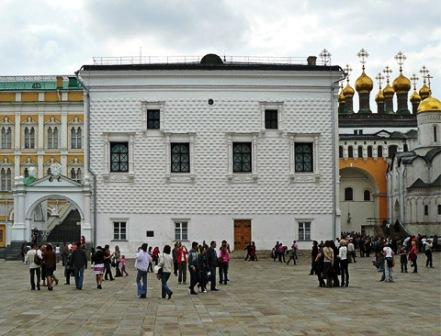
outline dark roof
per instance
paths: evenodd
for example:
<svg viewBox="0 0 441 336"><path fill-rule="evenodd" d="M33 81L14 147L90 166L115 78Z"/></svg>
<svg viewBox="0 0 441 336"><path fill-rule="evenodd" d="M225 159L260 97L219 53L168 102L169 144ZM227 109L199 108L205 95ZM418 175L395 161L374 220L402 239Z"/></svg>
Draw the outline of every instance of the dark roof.
<svg viewBox="0 0 441 336"><path fill-rule="evenodd" d="M441 153L441 147L436 147L438 148L434 148L428 151L424 157L428 162L432 162L432 161L437 155Z"/></svg>
<svg viewBox="0 0 441 336"><path fill-rule="evenodd" d="M368 134L340 134L339 136L340 140L361 140L359 141L368 140L375 140L379 141L392 139L400 139L398 140L407 139L417 139L417 131L411 130L405 133L394 131L396 132L390 132L386 130L382 130L372 134L366 133ZM387 132L388 136L382 136L378 134Z"/></svg>
<svg viewBox="0 0 441 336"><path fill-rule="evenodd" d="M441 188L441 175L439 175L434 181L430 183L426 183L419 178L409 187L408 188L408 189L417 188Z"/></svg>
<svg viewBox="0 0 441 336"><path fill-rule="evenodd" d="M81 70L86 71L124 71L153 70L246 70L281 71L321 71L325 72L334 71L338 72L343 71L340 66L330 66L298 64L256 63L231 63L213 64L191 63L160 63L156 64L126 64L104 65L83 65Z"/></svg>
<svg viewBox="0 0 441 336"><path fill-rule="evenodd" d="M339 114L338 118L339 120L339 127L406 127L417 127L416 115L411 114L409 115L387 114L383 114L373 113L371 114L352 113L348 114Z"/></svg>

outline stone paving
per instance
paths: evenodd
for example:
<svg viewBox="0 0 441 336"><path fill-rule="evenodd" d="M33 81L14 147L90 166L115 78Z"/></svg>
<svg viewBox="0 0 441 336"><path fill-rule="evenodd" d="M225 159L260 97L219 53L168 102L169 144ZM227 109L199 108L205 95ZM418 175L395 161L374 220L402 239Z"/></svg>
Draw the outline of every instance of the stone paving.
<svg viewBox="0 0 441 336"><path fill-rule="evenodd" d="M273 262L268 259L255 262L232 260L230 267L230 283L226 286L220 286L221 291L189 296L186 286L178 285L174 275L169 283L174 292L172 300L160 299L160 282L150 273L148 281L149 292L147 300L139 300L135 294L135 272L129 268L130 277L104 282L102 291L96 290L90 269L86 271L85 288L79 292L73 285L65 287L60 268L57 272L61 282L51 293L44 288L39 292L30 290L27 267L19 262L0 260L0 335L211 335L441 335L441 278L440 273L441 257L438 252L434 257L435 269L426 269L423 264L425 255L419 255L420 273L395 274L395 283L378 283L379 274L374 271L368 258L358 259L357 264L350 264L350 286L346 288L318 288L315 276L310 276L307 256L301 258L300 265L288 266Z"/></svg>

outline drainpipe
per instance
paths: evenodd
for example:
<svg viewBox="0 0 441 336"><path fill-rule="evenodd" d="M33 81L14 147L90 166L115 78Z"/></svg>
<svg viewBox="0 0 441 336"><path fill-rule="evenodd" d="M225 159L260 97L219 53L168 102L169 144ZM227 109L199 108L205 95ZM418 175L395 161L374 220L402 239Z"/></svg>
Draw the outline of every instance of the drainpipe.
<svg viewBox="0 0 441 336"><path fill-rule="evenodd" d="M90 163L90 93L89 89L82 80L79 73L82 69L82 68L75 72L76 77L79 82L86 92L86 101L85 110L87 130L87 144L86 148L87 156L87 170L92 177L93 181L92 183L93 187L93 243L96 247L97 235L97 229L96 225L97 221L97 211L96 180L96 174L91 170Z"/></svg>

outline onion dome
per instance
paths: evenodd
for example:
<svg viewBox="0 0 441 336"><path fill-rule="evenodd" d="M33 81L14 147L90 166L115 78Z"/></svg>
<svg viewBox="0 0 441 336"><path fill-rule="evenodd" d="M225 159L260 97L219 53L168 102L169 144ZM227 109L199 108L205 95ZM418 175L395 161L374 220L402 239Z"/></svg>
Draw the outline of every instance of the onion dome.
<svg viewBox="0 0 441 336"><path fill-rule="evenodd" d="M380 89L375 98L375 100L377 103L381 103L384 102L384 98L383 91Z"/></svg>
<svg viewBox="0 0 441 336"><path fill-rule="evenodd" d="M389 97L393 96L395 92L392 86L389 85L391 84L387 84L385 88L383 89L383 93L385 97Z"/></svg>
<svg viewBox="0 0 441 336"><path fill-rule="evenodd" d="M395 92L408 92L411 88L411 83L409 79L400 73L400 75L394 80L393 85Z"/></svg>
<svg viewBox="0 0 441 336"><path fill-rule="evenodd" d="M424 100L430 96L431 92L430 88L424 83L420 90L419 89L419 94L422 100Z"/></svg>
<svg viewBox="0 0 441 336"><path fill-rule="evenodd" d="M355 93L354 89L353 89L349 84L348 82L346 86L342 91L345 97L352 97Z"/></svg>
<svg viewBox="0 0 441 336"><path fill-rule="evenodd" d="M357 79L355 83L355 88L357 92L361 92L366 91L370 92L372 90L373 86L373 82L371 78L365 74L364 70L362 73Z"/></svg>
<svg viewBox="0 0 441 336"><path fill-rule="evenodd" d="M419 103L421 101L421 97L420 96L416 90L414 90L414 91L409 100L410 100L411 103Z"/></svg>
<svg viewBox="0 0 441 336"><path fill-rule="evenodd" d="M341 103L345 103L346 98L343 92L343 90L341 90L338 97L338 102Z"/></svg>
<svg viewBox="0 0 441 336"><path fill-rule="evenodd" d="M429 96L429 97L423 100L419 105L418 109L418 113L433 112L437 112L441 113L441 102L437 99L433 97Z"/></svg>

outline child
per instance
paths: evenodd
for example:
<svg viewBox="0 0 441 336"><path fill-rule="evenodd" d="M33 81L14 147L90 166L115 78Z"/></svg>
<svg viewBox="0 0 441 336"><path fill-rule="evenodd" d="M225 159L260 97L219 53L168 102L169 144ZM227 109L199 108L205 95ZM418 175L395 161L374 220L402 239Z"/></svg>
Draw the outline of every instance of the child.
<svg viewBox="0 0 441 336"><path fill-rule="evenodd" d="M400 256L401 273L405 272L406 274L407 272L407 266L408 262L406 250L404 245L402 245L399 252Z"/></svg>
<svg viewBox="0 0 441 336"><path fill-rule="evenodd" d="M127 277L129 275L126 270L127 261L125 257L125 255L121 255L123 256L119 259L119 264L121 275L124 276L124 273Z"/></svg>

